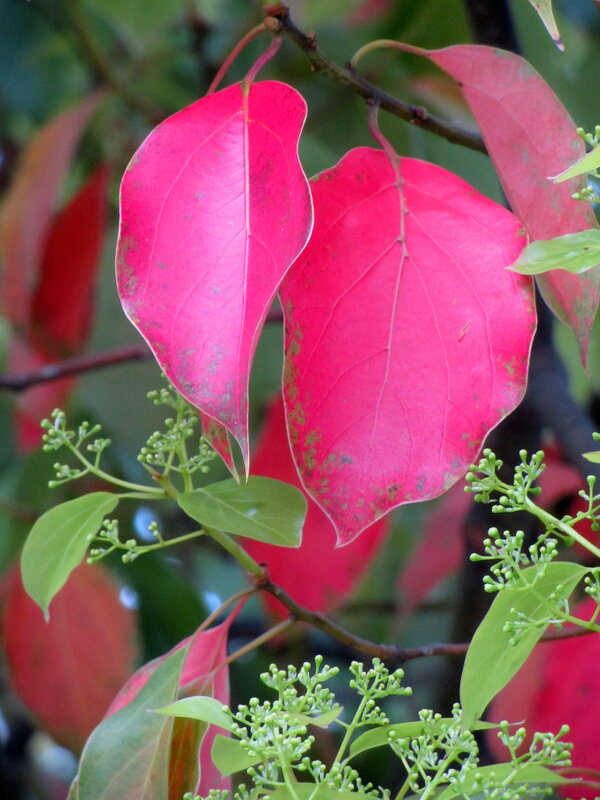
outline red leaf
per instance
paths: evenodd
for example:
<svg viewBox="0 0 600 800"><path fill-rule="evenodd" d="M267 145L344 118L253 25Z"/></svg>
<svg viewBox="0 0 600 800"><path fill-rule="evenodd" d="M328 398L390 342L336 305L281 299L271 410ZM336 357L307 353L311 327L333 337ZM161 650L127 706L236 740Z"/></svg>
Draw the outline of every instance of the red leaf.
<svg viewBox="0 0 600 800"><path fill-rule="evenodd" d="M65 111L41 128L24 151L17 174L4 201L0 214L0 295L3 312L13 323L27 324L30 298L36 280L45 240L53 213L56 195L70 163L82 131L103 97L105 92L96 92L77 105Z"/></svg>
<svg viewBox="0 0 600 800"><path fill-rule="evenodd" d="M227 429L215 420L202 412L199 412L202 430L202 434L208 441L212 447L221 458L236 481L239 482L239 475L235 464Z"/></svg>
<svg viewBox="0 0 600 800"><path fill-rule="evenodd" d="M530 736L536 731L558 731L562 724L570 725L570 733L564 738L574 744L572 756L573 766L598 770L600 747L600 717L598 713L600 690L594 665L600 661L600 638L597 633L543 644L539 646L523 668L493 702L490 712L490 720L525 721ZM596 608L596 601L588 597L571 612L582 619L590 619ZM506 753L490 731L489 738L490 749L495 756L505 758ZM599 792L581 787L576 790L576 797L594 798Z"/></svg>
<svg viewBox="0 0 600 800"><path fill-rule="evenodd" d="M225 661L227 654L227 639L230 627L242 606L243 600L234 609L222 624L206 630L200 630L180 643L168 653L148 663L134 673L114 699L106 715L110 716L121 709L134 699L160 664L174 652L184 647L188 647L181 676L179 698L195 694L209 695L229 705L229 691L228 670ZM170 773L170 796L177 796L177 792L182 785L184 791L190 790L184 785L189 776L189 764L190 742L185 740L186 732L195 742L196 732L194 726L177 725L172 743ZM210 725L194 755L198 763L199 777L195 793L207 794L210 789L230 789L230 779L223 779L211 760L210 753L215 734L225 732Z"/></svg>
<svg viewBox="0 0 600 800"><path fill-rule="evenodd" d="M432 513L426 518L422 536L411 552L399 575L397 586L400 597L400 607L403 618L407 618L435 587L459 569L463 560L465 547L463 533L466 515L472 502L472 496L464 491L464 482L460 481L449 490Z"/></svg>
<svg viewBox="0 0 600 800"><path fill-rule="evenodd" d="M518 279L504 268L516 258L524 243L518 219L446 170L414 159L401 159L398 175L384 152L361 147L348 153L337 165L312 181L316 223L311 241L284 282L281 293L286 322L284 391L292 449L306 489L335 523L339 543L347 543L381 515L401 504L435 497L450 487L475 459L485 435L518 404L524 392L530 345L536 323L531 282Z"/></svg>
<svg viewBox="0 0 600 800"><path fill-rule="evenodd" d="M3 615L3 641L12 683L21 700L39 720L44 729L58 742L76 752L80 751L86 739L105 713L115 693L132 670L136 655L136 635L135 616L119 601L119 590L105 569L99 566L82 565L76 570L54 600L51 621L46 623L40 610L24 591L18 569L13 569L6 578L7 587Z"/></svg>
<svg viewBox="0 0 600 800"><path fill-rule="evenodd" d="M41 266L39 270L39 283L31 300L23 331L14 334L10 343L8 363L10 371L36 370L61 358L79 351L85 343L93 317L93 293L95 278L99 265L106 224L108 168L103 165L91 175L82 188L55 218L47 238ZM63 406L74 384L74 379L63 379L34 386L18 397L16 426L19 450L26 452L40 445L42 433L39 422L55 408Z"/></svg>
<svg viewBox="0 0 600 800"><path fill-rule="evenodd" d="M307 107L295 89L276 81L249 85L239 84L203 98L165 121L141 145L124 176L121 192L121 225L117 261L117 277L123 308L150 345L163 370L180 392L191 402L226 427L239 442L247 468L249 459L247 391L249 370L264 319L282 277L309 237L312 221L309 187L297 157L297 146Z"/></svg>
<svg viewBox="0 0 600 800"><path fill-rule="evenodd" d="M343 603L363 576L389 531L389 520L380 520L368 529L359 540L342 549L335 549L335 533L330 521L313 500L307 495L308 510L300 548L282 548L251 540L246 540L245 547L255 560L267 563L272 580L284 588L298 602L314 611L329 612ZM262 432L253 456L253 474L278 479L302 488L292 458L286 431L282 399L278 396L270 405ZM274 614L281 617L288 613L271 595L262 594L265 603Z"/></svg>
<svg viewBox="0 0 600 800"><path fill-rule="evenodd" d="M557 185L549 181L547 176L559 174L585 153L585 146L576 133L576 127L568 113L549 86L523 58L508 52L484 46L464 45L433 51L420 51L457 80L477 121L511 207L527 228L531 240L546 239L598 226L590 204L572 199L571 195L583 185L584 179L580 177ZM549 306L562 321L573 329L578 339L582 360L585 364L590 333L600 298L600 270L595 269L578 276L557 269L537 277L539 288Z"/></svg>
<svg viewBox="0 0 600 800"><path fill-rule="evenodd" d="M107 195L109 172L107 165L103 165L93 172L79 191L54 219L46 242L39 280L31 305L30 331L38 349L54 359L76 353L84 344L92 324L93 291L106 229Z"/></svg>

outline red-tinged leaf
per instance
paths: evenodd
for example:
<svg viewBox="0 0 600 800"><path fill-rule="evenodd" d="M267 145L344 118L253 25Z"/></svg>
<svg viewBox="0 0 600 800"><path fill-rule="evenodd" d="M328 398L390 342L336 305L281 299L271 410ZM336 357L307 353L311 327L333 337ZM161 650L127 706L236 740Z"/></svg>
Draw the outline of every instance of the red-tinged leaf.
<svg viewBox="0 0 600 800"><path fill-rule="evenodd" d="M583 185L581 177L554 185L547 177L563 171L585 153L585 145L576 134L576 125L550 87L523 58L508 52L483 46L463 45L436 51L419 51L456 79L477 121L511 207L527 228L531 241L548 239L598 226L590 204L574 200L571 195ZM585 364L591 326L595 318L600 296L600 269L593 269L579 276L557 270L538 276L537 282L544 299L559 318L573 329L577 337L582 360Z"/></svg>
<svg viewBox="0 0 600 800"><path fill-rule="evenodd" d="M297 143L306 113L306 103L294 89L279 82L263 82L250 85L238 84L203 98L165 121L141 144L124 177L121 192L121 224L117 260L118 286L124 310L148 342L168 378L188 400L228 429L238 441L248 469L247 396L249 370L264 319L281 279L308 239L313 219L308 185L297 156Z"/></svg>
<svg viewBox="0 0 600 800"><path fill-rule="evenodd" d="M294 599L314 611L331 612L345 601L365 573L389 531L389 519L379 520L364 533L362 537L345 548L335 549L335 533L330 521L313 500L307 496L308 510L300 548L282 548L247 539L245 547L256 561L268 563L271 579L291 594ZM253 455L253 473L281 480L302 488L292 458L286 431L282 399L278 396L269 406L263 430ZM270 611L280 618L288 612L270 595L261 595Z"/></svg>
<svg viewBox="0 0 600 800"><path fill-rule="evenodd" d="M31 303L30 335L38 351L54 359L74 354L84 345L93 320L93 291L100 260L106 225L109 170L107 165L101 165L88 179L80 190L53 220L46 242L38 283Z"/></svg>
<svg viewBox="0 0 600 800"><path fill-rule="evenodd" d="M432 513L426 519L422 536L411 552L398 577L397 588L399 594L401 615L404 619L411 614L434 588L460 568L464 559L465 542L463 534L467 512L472 502L472 495L464 491L464 482L460 481L449 490Z"/></svg>
<svg viewBox="0 0 600 800"><path fill-rule="evenodd" d="M160 665L175 651L188 648L179 681L179 691L176 699L194 694L202 694L214 697L224 704L229 704L228 670L225 664L228 631L242 604L238 604L223 624L199 632L179 643L172 651L146 664L133 675L115 698L106 715L113 715L134 700ZM226 789L231 785L227 779L223 779L210 758L210 752L215 735L223 732L221 728L178 725L175 729L171 744L171 756L169 778L173 798L182 787L179 797L185 792L191 769L190 753L194 753L194 761L198 769L197 786L190 791L206 795L211 788ZM201 743L199 749L192 750L199 738ZM191 741L185 739L186 732L191 737Z"/></svg>
<svg viewBox="0 0 600 800"><path fill-rule="evenodd" d="M199 413L201 424L202 434L209 442L218 455L219 455L229 470L233 478L239 483L239 476L234 459L227 429L222 425L212 418L200 411Z"/></svg>
<svg viewBox="0 0 600 800"><path fill-rule="evenodd" d="M41 128L24 151L18 171L0 210L0 294L2 312L15 324L27 324L31 293L36 281L46 236L53 215L57 193L70 163L82 131L103 97L105 92L95 92L83 101L65 111Z"/></svg>
<svg viewBox="0 0 600 800"><path fill-rule="evenodd" d="M284 282L281 293L286 322L284 390L291 445L305 488L335 523L339 544L348 543L376 519L400 504L436 497L451 486L475 459L486 434L521 401L525 386L530 345L536 323L531 282L513 278L506 269L525 242L519 222L511 213L481 195L463 181L439 167L411 159L400 159L398 173L384 152L361 147L348 153L335 167L322 173L312 183L316 225L311 241Z"/></svg>
<svg viewBox="0 0 600 800"><path fill-rule="evenodd" d="M6 578L7 586L3 616L3 642L12 684L22 701L39 720L43 728L58 742L76 752L80 751L86 739L105 713L116 691L131 672L136 658L136 631L135 616L120 603L118 588L103 567L84 565L77 569L54 600L50 622L46 623L40 609L24 591L18 569L13 569Z"/></svg>
<svg viewBox="0 0 600 800"><path fill-rule="evenodd" d="M565 739L574 743L572 755L573 766L582 769L598 769L600 748L600 717L598 713L600 690L596 671L592 666L600 661L600 638L596 633L539 645L523 668L493 702L490 711L490 720L525 721L529 736L523 747L527 747L534 731L557 731L566 722L571 728ZM589 620L597 607L593 598L586 598L571 612L578 617ZM500 759L504 750L490 731L488 739L492 753ZM593 798L599 793L579 786L575 793L578 798ZM573 796L573 790L567 796Z"/></svg>

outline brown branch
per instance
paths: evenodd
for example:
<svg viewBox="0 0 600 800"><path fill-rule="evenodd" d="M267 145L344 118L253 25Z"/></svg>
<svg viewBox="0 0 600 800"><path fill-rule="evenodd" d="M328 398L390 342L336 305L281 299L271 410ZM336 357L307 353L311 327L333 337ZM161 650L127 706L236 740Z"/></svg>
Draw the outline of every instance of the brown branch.
<svg viewBox="0 0 600 800"><path fill-rule="evenodd" d="M326 76L342 84L371 103L376 103L383 109L418 127L422 128L451 142L482 153L487 152L481 135L461 128L431 114L425 108L405 103L373 85L354 70L347 67L342 67L331 60L317 47L315 35L302 32L292 21L287 7L280 3L273 6L267 6L264 11L268 18L277 22L269 25L273 31L285 36L303 51L311 63L313 71Z"/></svg>
<svg viewBox="0 0 600 800"><path fill-rule="evenodd" d="M23 391L36 385L57 380L66 377L116 365L129 361L146 359L153 356L148 346L144 344L139 344L93 355L75 356L53 364L45 365L39 369L26 372L0 375L0 388L17 392Z"/></svg>
<svg viewBox="0 0 600 800"><path fill-rule="evenodd" d="M257 582L257 587L275 597L290 613L294 620L308 624L333 638L349 649L372 658L376 657L386 662L399 665L418 658L437 656L465 656L470 643L441 643L412 648L405 648L397 645L377 643L357 636L339 625L321 612L313 612L296 602L279 586L271 582L270 578L266 577ZM575 637L590 634L589 630L582 628L567 628L569 629L548 631L542 638L542 642Z"/></svg>

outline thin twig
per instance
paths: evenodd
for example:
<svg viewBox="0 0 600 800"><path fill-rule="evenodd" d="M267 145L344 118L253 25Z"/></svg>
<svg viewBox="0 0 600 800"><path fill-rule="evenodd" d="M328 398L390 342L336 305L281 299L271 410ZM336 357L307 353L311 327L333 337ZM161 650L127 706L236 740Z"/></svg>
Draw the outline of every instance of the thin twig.
<svg viewBox="0 0 600 800"><path fill-rule="evenodd" d="M91 65L98 74L114 91L118 93L131 108L141 114L151 125L155 125L162 121L164 115L161 111L150 104L132 89L130 83L115 70L111 61L97 43L92 30L78 0L66 0L66 8L73 27L77 35L79 44Z"/></svg>
<svg viewBox="0 0 600 800"><path fill-rule="evenodd" d="M92 355L74 356L53 364L45 365L39 369L26 372L0 375L0 388L16 392L20 392L36 385L61 379L72 375L79 374L121 364L130 361L150 358L152 354L148 346L144 344L140 344Z"/></svg>
<svg viewBox="0 0 600 800"><path fill-rule="evenodd" d="M383 109L418 127L433 133L451 142L482 153L487 153L481 134L463 129L431 114L424 107L412 105L401 101L372 84L351 68L340 66L327 57L316 45L316 35L303 33L292 21L287 7L282 4L265 8L265 14L270 18L277 20L279 26L277 32L282 34L300 48L307 56L311 63L313 71L329 77L347 87L366 100L376 103Z"/></svg>

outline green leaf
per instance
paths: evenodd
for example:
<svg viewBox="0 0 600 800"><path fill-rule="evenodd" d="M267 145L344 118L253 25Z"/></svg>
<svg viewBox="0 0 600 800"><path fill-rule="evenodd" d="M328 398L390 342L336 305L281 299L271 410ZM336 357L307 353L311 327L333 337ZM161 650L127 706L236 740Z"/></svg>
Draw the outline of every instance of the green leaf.
<svg viewBox="0 0 600 800"><path fill-rule="evenodd" d="M575 274L580 274L600 264L600 229L594 228L577 233L567 234L548 240L541 240L533 242L525 247L517 260L508 268L514 271L526 275L540 274L557 268Z"/></svg>
<svg viewBox="0 0 600 800"><path fill-rule="evenodd" d="M561 173L550 178L555 182L561 182L581 174L587 173L593 170L600 168L600 144L579 159L572 165Z"/></svg>
<svg viewBox="0 0 600 800"><path fill-rule="evenodd" d="M48 610L51 600L64 585L73 569L82 562L89 543L88 539L98 531L105 516L116 508L120 496L107 492L94 492L58 505L46 512L36 521L25 543L21 558L21 568L23 583L27 592L40 607L48 619Z"/></svg>
<svg viewBox="0 0 600 800"><path fill-rule="evenodd" d="M193 696L176 701L160 708L153 709L155 713L159 713L175 717L180 717L199 720L216 725L227 730L231 730L231 719L223 710L223 704L214 698L209 696Z"/></svg>
<svg viewBox="0 0 600 800"><path fill-rule="evenodd" d="M216 734L211 750L211 759L224 778L236 772L244 770L255 765L261 761L261 757L253 757L249 756L248 751L244 748L239 740Z"/></svg>
<svg viewBox="0 0 600 800"><path fill-rule="evenodd" d="M383 746L388 744L389 734L394 731L397 738L408 738L413 739L423 734L425 726L424 722L420 720L381 726L368 731L357 737L350 746L350 755L354 756L364 751ZM441 718L434 723L428 723L429 730L441 731L443 726L453 722L452 718ZM498 724L480 721L471 726L470 730L484 730L498 728Z"/></svg>
<svg viewBox="0 0 600 800"><path fill-rule="evenodd" d="M552 6L552 0L529 0L530 3L536 11L554 42L560 50L564 50L560 35L554 16Z"/></svg>
<svg viewBox="0 0 600 800"><path fill-rule="evenodd" d="M567 562L555 562L548 565L544 574L535 584L533 588L527 587L527 580L533 577L535 567L523 571L520 584L502 589L496 596L490 608L474 634L466 656L461 679L460 694L465 726L471 728L492 699L512 678L524 663L546 629L546 624L529 630L513 646L509 643L515 634L504 630L505 624L512 618L511 610L522 613L532 620L543 620L547 613L546 600L560 584L569 595L587 571L583 566Z"/></svg>
<svg viewBox="0 0 600 800"><path fill-rule="evenodd" d="M554 784L569 783L572 782L546 767L537 765L532 765L521 767L515 767L514 763L503 763L495 765L485 766L477 769L474 775L470 776L459 787L451 786L446 789L441 794L436 796L436 800L451 800L455 798L464 798L466 792L471 791L475 781L475 775L481 779L490 781L497 780L498 784L503 783L509 778L507 785L527 783L538 784ZM510 780L511 773L515 773L514 779Z"/></svg>
<svg viewBox="0 0 600 800"><path fill-rule="evenodd" d="M170 717L148 713L148 710L172 702L177 696L180 676L188 648L180 648L160 664L134 699L122 709L101 722L91 735L83 751L78 772L78 800L164 800L168 795L169 767L169 746L174 720Z"/></svg>
<svg viewBox="0 0 600 800"><path fill-rule="evenodd" d="M343 706L336 706L328 711L316 716L312 716L300 713L293 713L286 715L292 720L297 723L305 725L315 725L322 728L326 728L335 720L339 717L343 710Z"/></svg>
<svg viewBox="0 0 600 800"><path fill-rule="evenodd" d="M341 791L337 789L321 786L317 788L315 784L311 782L294 784L294 790L295 798L286 787L280 787L274 790L269 796L274 800L310 800L351 800L372 800L373 795L357 791Z"/></svg>
<svg viewBox="0 0 600 800"><path fill-rule="evenodd" d="M584 458L585 458L591 462L596 463L600 463L600 451L590 451L592 452L587 452L582 454Z"/></svg>
<svg viewBox="0 0 600 800"><path fill-rule="evenodd" d="M260 541L281 546L298 547L301 542L301 535L308 505L302 493L295 487L280 481L264 477L251 476L245 484L240 486L231 478L178 496L179 506L191 517L203 525Z"/></svg>

